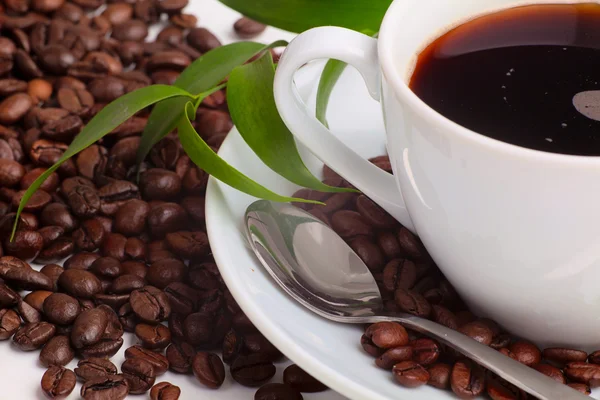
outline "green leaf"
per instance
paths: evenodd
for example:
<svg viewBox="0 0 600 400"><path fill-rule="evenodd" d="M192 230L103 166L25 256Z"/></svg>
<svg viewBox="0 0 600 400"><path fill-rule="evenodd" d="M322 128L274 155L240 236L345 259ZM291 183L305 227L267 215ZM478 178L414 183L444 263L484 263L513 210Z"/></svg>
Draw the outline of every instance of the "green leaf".
<svg viewBox="0 0 600 400"><path fill-rule="evenodd" d="M240 42L216 48L203 55L186 68L174 83L176 87L182 88L195 95L205 92L218 85L228 76L235 67L243 64L253 57L261 52L271 48L286 46L287 41L277 41L268 45L254 42ZM161 103L154 107L143 132L136 159L138 165L143 161L153 146L175 128L184 110L187 99L175 98Z"/></svg>
<svg viewBox="0 0 600 400"><path fill-rule="evenodd" d="M335 85L348 64L341 61L332 59L328 61L324 69L320 78L316 102L316 117L325 127L329 127L326 117L326 113L330 97Z"/></svg>
<svg viewBox="0 0 600 400"><path fill-rule="evenodd" d="M16 222L24 207L32 195L53 172L64 162L100 139L113 130L139 111L155 103L166 99L179 97L194 98L191 94L182 89L165 85L153 85L136 90L117 99L106 106L92 119L74 139L57 163L49 168L32 183L21 200L17 213ZM14 223L11 241L16 231L17 222Z"/></svg>
<svg viewBox="0 0 600 400"><path fill-rule="evenodd" d="M285 30L299 33L311 28L319 26L340 26L359 31L369 30L378 31L383 18L392 0L219 0L224 4L253 19Z"/></svg>
<svg viewBox="0 0 600 400"><path fill-rule="evenodd" d="M322 72L320 79L317 95L316 104L316 117L325 127L329 128L329 126L326 118L326 114L331 94L336 84L344 70L347 64L338 60L333 59L328 61ZM368 29L364 29L361 33L377 38L378 32Z"/></svg>
<svg viewBox="0 0 600 400"><path fill-rule="evenodd" d="M193 162L207 173L224 183L238 190L255 197L278 202L298 202L318 204L324 204L320 202L303 199L288 197L279 195L266 188L248 177L233 167L215 153L196 132L191 124L190 119L195 116L195 106L189 101L185 107L186 114L181 116L177 125L178 135L181 143L187 154Z"/></svg>
<svg viewBox="0 0 600 400"><path fill-rule="evenodd" d="M269 168L290 181L304 187L317 190L331 192L346 192L354 190L346 188L337 188L326 185L313 175L305 165L300 156L292 134L279 115L276 107L273 90L273 85L275 70L271 54L267 52L256 61L236 68L231 73L228 84L227 99L232 119L244 140L254 152Z"/></svg>

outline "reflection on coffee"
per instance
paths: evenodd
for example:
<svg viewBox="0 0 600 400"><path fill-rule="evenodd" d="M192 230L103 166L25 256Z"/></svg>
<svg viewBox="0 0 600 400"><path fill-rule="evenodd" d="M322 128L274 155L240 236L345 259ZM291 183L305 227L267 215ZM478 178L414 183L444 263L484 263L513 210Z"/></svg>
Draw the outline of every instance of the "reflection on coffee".
<svg viewBox="0 0 600 400"><path fill-rule="evenodd" d="M430 44L420 55L410 83L411 89L428 105L452 121L486 136L523 147L555 153L594 156L600 155L600 4L546 4L517 7L478 17L451 30Z"/></svg>

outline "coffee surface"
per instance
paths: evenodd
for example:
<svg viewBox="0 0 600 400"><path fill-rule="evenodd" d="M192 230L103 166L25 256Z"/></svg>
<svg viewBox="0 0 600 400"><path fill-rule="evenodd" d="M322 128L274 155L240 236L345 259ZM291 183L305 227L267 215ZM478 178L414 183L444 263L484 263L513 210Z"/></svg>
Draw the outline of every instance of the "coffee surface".
<svg viewBox="0 0 600 400"><path fill-rule="evenodd" d="M452 121L486 136L523 147L549 152L575 155L600 156L600 4L583 3L579 4L548 4L524 6L500 11L476 18L451 30L433 42L420 54L410 82L411 89L428 105Z"/></svg>

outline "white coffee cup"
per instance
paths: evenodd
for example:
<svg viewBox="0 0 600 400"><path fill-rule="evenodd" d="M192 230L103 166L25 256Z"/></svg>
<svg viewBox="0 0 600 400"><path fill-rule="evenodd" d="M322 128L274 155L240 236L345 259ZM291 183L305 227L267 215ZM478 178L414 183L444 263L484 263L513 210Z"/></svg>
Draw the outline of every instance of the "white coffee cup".
<svg viewBox="0 0 600 400"><path fill-rule="evenodd" d="M405 226L418 234L437 264L474 312L494 319L511 332L546 346L570 346L596 351L600 346L600 158L555 154L523 148L486 137L463 127L440 115L417 97L407 85L418 55L428 44L451 28L479 15L519 5L535 3L574 3L566 0L527 1L500 0L396 0L387 12L377 40L353 31L334 27L315 28L299 35L288 47L278 65L274 88L277 105L283 119L295 136L317 156L388 211ZM387 144L395 175L387 174L360 157L337 139L311 115L294 90L293 79L294 72L308 61L327 58L339 59L352 65L360 71L373 97L381 101L387 132Z"/></svg>

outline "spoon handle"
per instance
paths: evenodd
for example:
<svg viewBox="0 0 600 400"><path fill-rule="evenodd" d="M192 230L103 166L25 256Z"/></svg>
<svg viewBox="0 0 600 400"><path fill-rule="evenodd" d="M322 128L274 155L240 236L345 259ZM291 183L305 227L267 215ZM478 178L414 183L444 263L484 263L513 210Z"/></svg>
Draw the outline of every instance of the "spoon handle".
<svg viewBox="0 0 600 400"><path fill-rule="evenodd" d="M512 359L489 347L480 343L461 333L434 322L421 318L407 315L397 317L387 316L361 317L351 317L352 322L372 323L379 322L398 322L406 327L429 336L453 348L472 360L485 367L516 386L542 400L578 400L590 398L565 385L559 383L545 375Z"/></svg>

